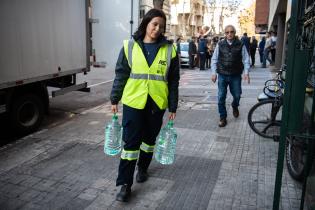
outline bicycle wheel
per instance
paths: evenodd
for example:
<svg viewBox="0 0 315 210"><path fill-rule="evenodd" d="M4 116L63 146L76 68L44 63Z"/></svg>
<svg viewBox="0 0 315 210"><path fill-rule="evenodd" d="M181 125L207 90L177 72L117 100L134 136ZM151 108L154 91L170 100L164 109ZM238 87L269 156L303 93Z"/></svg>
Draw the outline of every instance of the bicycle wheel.
<svg viewBox="0 0 315 210"><path fill-rule="evenodd" d="M282 104L280 100L276 99L267 99L262 101L261 101L254 105L250 110L248 114L248 122L251 129L256 133L261 136L265 138L274 138L280 136L280 131L282 112Z"/></svg>
<svg viewBox="0 0 315 210"><path fill-rule="evenodd" d="M286 142L286 162L287 168L289 173L292 178L298 181L302 181L304 179L304 175L306 159L307 147L307 143L305 139L297 139L293 137L287 137Z"/></svg>

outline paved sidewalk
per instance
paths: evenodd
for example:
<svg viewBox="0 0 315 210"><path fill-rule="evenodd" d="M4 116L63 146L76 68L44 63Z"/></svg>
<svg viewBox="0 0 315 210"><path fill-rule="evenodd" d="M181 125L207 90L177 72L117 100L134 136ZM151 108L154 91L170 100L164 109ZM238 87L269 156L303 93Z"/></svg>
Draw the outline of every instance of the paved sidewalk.
<svg viewBox="0 0 315 210"><path fill-rule="evenodd" d="M232 110L230 106L231 96L227 97L228 119L228 125L223 128L218 128L217 97L217 86L210 81L210 71L188 70L183 70L180 85L180 105L175 123L178 134L177 155L176 162L170 166L164 166L153 161L149 169L150 178L146 183L140 184L134 183L132 198L128 204L120 203L115 201L115 196L119 188L115 187L119 157L106 157L103 152L104 134L104 124L110 120L111 116L109 103L86 111L74 117L64 124L36 133L0 149L0 209L10 210L15 209L84 209L88 210L103 209L193 209L223 210L234 209L244 210L249 209L270 210L272 207L277 158L278 143L257 136L249 127L247 123L247 113L251 106L256 103L256 97L261 91L265 80L272 76L268 69L254 68L251 73L251 85L243 84L243 92L240 108L240 117L236 119L232 117ZM301 192L301 187L291 179L285 169L283 179L281 209L285 210L298 209Z"/></svg>

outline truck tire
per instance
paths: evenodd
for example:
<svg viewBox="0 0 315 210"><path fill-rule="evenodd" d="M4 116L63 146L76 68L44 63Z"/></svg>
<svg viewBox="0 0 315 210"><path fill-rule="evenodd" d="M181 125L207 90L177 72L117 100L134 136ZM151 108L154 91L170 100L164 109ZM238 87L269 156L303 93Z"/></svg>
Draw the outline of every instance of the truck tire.
<svg viewBox="0 0 315 210"><path fill-rule="evenodd" d="M43 102L40 97L34 94L25 94L27 95L22 95L14 100L11 107L10 114L10 118L11 124L14 129L14 131L20 134L27 134L33 132L38 129L43 119L44 115L44 106Z"/></svg>

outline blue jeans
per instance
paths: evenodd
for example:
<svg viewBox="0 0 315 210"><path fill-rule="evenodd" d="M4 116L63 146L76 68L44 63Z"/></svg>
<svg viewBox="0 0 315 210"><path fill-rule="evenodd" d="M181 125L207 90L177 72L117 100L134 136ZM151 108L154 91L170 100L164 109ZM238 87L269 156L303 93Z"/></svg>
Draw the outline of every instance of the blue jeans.
<svg viewBox="0 0 315 210"><path fill-rule="evenodd" d="M203 52L199 52L200 66L199 65L200 69L201 70L205 70L205 68L206 54Z"/></svg>
<svg viewBox="0 0 315 210"><path fill-rule="evenodd" d="M271 65L272 61L269 57L269 54L270 50L269 49L265 49L264 51L263 58L263 65L262 63L263 67L266 67L266 62L268 59L268 61Z"/></svg>
<svg viewBox="0 0 315 210"><path fill-rule="evenodd" d="M241 85L242 78L241 75L228 75L218 74L218 107L219 111L220 119L228 117L227 116L226 105L225 106L226 99L227 89L228 85L231 93L233 97L233 101L231 105L236 108L238 107L242 92Z"/></svg>

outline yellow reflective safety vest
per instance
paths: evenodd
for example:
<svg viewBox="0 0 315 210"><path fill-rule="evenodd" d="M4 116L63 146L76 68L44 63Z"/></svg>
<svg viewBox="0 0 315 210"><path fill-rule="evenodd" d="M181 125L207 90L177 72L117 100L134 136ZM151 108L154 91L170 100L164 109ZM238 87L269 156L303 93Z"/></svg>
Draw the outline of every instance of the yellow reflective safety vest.
<svg viewBox="0 0 315 210"><path fill-rule="evenodd" d="M130 76L125 86L122 97L122 103L133 108L138 109L143 109L146 105L148 93L160 109L166 109L168 106L168 80L167 82L169 68L171 63L171 59L176 56L176 51L172 44L166 44L161 46L153 62L150 67L149 67L141 48L138 43L133 40L124 40L124 52L129 64L131 71Z"/></svg>

